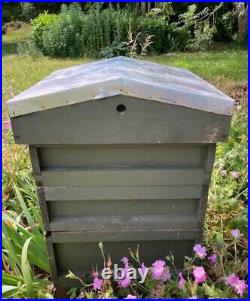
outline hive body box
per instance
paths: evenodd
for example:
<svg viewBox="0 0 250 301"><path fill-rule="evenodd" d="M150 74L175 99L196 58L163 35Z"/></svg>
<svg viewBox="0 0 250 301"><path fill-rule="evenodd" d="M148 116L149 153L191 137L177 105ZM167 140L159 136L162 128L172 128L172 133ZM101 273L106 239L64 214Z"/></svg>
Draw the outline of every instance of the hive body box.
<svg viewBox="0 0 250 301"><path fill-rule="evenodd" d="M177 268L182 266L184 256L191 255L193 244L201 240L209 186L217 141L225 141L228 135L233 104L231 99L190 72L172 67L166 67L138 60L119 57L55 72L44 80L8 102L11 119L16 143L28 144L34 173L38 189L39 201L46 232L46 238L53 281L59 286L72 286L73 282L65 277L69 270L83 277L97 264L100 269L103 264L97 242L103 241L106 254L111 254L113 263L119 263L121 257L128 254L128 248L135 250L139 243L141 261L149 265L156 259L165 258L171 251L174 255Z"/></svg>

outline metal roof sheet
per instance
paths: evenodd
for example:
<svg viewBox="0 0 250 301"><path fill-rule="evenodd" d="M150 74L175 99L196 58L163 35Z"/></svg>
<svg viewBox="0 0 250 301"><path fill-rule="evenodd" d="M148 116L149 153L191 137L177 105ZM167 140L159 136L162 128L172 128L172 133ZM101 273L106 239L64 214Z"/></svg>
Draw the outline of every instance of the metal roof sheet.
<svg viewBox="0 0 250 301"><path fill-rule="evenodd" d="M59 70L54 72L30 88L11 99L7 103L10 117L13 117L54 108L92 100L99 99L116 95L123 95L146 99L154 100L163 103L178 105L194 109L226 115L231 115L234 101L223 93L202 79L187 70L169 66L153 63L143 60L125 57L117 57L109 59L105 59L90 63Z"/></svg>

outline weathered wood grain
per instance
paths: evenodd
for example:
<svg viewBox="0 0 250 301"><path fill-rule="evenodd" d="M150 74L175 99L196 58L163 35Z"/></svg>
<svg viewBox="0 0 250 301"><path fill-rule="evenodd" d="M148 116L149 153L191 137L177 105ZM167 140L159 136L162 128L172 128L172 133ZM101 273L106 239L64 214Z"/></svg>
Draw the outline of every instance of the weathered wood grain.
<svg viewBox="0 0 250 301"><path fill-rule="evenodd" d="M201 197L202 186L153 186L150 185L146 186L95 186L73 187L66 186L64 187L44 187L45 200L57 200L71 201L86 200L104 200L111 199L109 200L121 199L119 200L128 199L128 200L135 199L180 199L189 198L189 199Z"/></svg>
<svg viewBox="0 0 250 301"><path fill-rule="evenodd" d="M178 186L187 185L202 185L204 182L204 172L202 168L191 169L179 169L171 168L173 169L155 168L142 168L138 169L134 168L100 169L92 168L94 169L69 169L60 168L56 169L49 169L41 171L41 180L45 187L62 187L67 186L71 187L82 186L144 186L150 185L153 186L170 186L174 185Z"/></svg>

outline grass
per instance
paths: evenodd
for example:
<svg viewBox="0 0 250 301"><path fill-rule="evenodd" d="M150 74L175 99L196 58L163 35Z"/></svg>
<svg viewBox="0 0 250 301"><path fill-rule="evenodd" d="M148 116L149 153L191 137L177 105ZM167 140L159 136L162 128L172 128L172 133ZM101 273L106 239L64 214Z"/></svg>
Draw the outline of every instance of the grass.
<svg viewBox="0 0 250 301"><path fill-rule="evenodd" d="M210 277L222 277L223 273L229 274L235 272L242 278L247 278L247 198L248 194L247 183L247 50L229 48L225 48L199 53L173 53L156 56L149 56L144 58L155 62L189 69L213 84L236 100L236 106L231 129L229 142L217 145L217 157L214 167L213 178L210 191L205 231L204 243L209 251L218 252L223 260L210 271ZM4 237L3 260L5 297L51 297L53 290L51 284L48 280L48 262L44 243L42 221L38 210L35 185L31 171L27 147L14 145L11 131L6 130L3 134L3 187ZM7 121L6 101L10 98L36 83L54 70L88 62L90 61L84 58L72 59L58 59L46 57L39 54L30 55L18 53L19 43L24 44L30 33L30 26L27 25L17 31L13 31L3 36L3 73L2 77L3 91L3 119ZM230 243L230 230L237 227L244 235L237 244L237 255ZM225 297L231 292L223 293L225 288L210 286L204 294L210 298L221 295ZM234 171L239 171L241 176L235 180L230 173ZM226 170L228 176L221 176L221 170ZM40 250L40 257L36 258L36 250ZM27 257L32 269L27 263Z"/></svg>

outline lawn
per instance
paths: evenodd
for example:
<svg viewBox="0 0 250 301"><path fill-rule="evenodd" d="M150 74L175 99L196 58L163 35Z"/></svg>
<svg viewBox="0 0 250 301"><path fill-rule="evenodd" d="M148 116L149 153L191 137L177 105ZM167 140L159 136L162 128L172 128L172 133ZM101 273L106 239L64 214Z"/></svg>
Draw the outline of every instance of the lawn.
<svg viewBox="0 0 250 301"><path fill-rule="evenodd" d="M212 282L204 289L205 293L198 290L194 292L186 291L187 294L195 294L206 297L230 297L235 296L230 288L225 286L212 279L219 279L234 272L242 279L247 279L247 201L248 197L247 182L247 142L248 138L247 127L247 50L223 47L210 51L198 53L172 53L156 56L148 56L144 59L159 63L187 68L216 86L235 99L236 101L229 142L217 145L217 154L209 197L208 211L205 228L204 244L209 252L217 253L219 259L215 266L209 270L209 275ZM3 145L3 243L4 297L50 297L53 293L53 288L49 279L49 270L46 250L43 238L42 223L37 204L37 199L34 181L32 177L30 164L26 147L14 145L11 130L9 129L6 105L8 99L21 92L43 78L54 70L88 62L89 60L83 58L75 59L58 59L50 58L37 54L31 55L18 52L20 42L24 44L30 32L30 27L27 25L18 30L10 32L3 36L3 72L2 76L3 94L3 121L4 129L2 137ZM232 241L231 229L239 228L242 234L240 238ZM182 296L175 292L175 296Z"/></svg>

